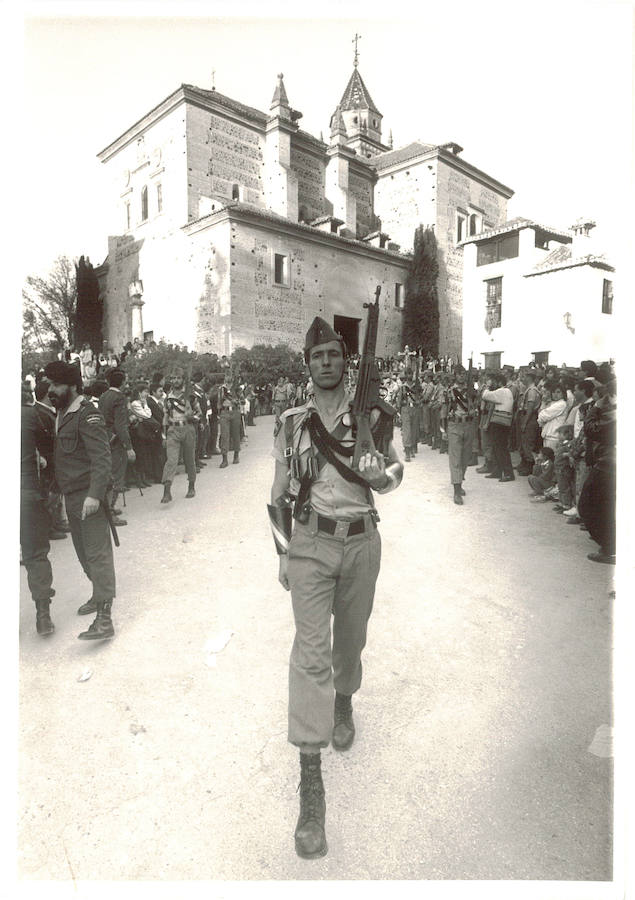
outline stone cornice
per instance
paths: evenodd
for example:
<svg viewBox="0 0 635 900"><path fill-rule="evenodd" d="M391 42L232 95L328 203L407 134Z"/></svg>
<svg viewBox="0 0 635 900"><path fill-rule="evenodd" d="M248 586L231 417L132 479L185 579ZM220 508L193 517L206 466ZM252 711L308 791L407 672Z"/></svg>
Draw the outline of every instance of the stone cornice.
<svg viewBox="0 0 635 900"><path fill-rule="evenodd" d="M382 169L377 176L381 179L404 169L408 169L422 162L435 159L444 163L468 176L509 200L514 194L514 190L493 178L459 157L439 147L435 147L428 151L421 153ZM368 162L372 167L372 158Z"/></svg>
<svg viewBox="0 0 635 900"><path fill-rule="evenodd" d="M362 241L319 230L310 226L292 222L267 211L261 211L234 203L184 226L180 229L189 236L221 223L232 221L241 222L266 231L298 237L326 246L338 246L343 250L377 261L388 259L407 268L411 256L386 249L372 247Z"/></svg>
<svg viewBox="0 0 635 900"><path fill-rule="evenodd" d="M97 158L102 162L106 162L114 155L145 132L150 127L184 103L214 113L243 126L264 134L264 130L267 119L265 115L254 110L252 115L241 112L224 104L221 100L214 100L212 91L205 95L193 89L187 85L182 85L135 123L110 144L97 154ZM298 126L294 126L294 132Z"/></svg>
<svg viewBox="0 0 635 900"><path fill-rule="evenodd" d="M97 154L97 158L102 162L106 162L114 155L139 136L148 128L185 102L185 92L183 86L181 86L129 128L114 141Z"/></svg>

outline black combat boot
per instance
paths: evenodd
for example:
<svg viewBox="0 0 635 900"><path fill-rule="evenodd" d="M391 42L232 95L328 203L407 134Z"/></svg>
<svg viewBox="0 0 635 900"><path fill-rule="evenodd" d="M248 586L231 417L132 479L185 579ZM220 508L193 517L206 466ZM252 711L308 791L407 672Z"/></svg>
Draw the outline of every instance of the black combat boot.
<svg viewBox="0 0 635 900"><path fill-rule="evenodd" d="M85 640L100 640L112 638L114 635L114 629L111 617L112 600L97 601L97 616L86 632L83 632L78 635L78 639Z"/></svg>
<svg viewBox="0 0 635 900"><path fill-rule="evenodd" d="M172 497L170 489L171 485L171 481L166 481L164 484L164 493L162 498L160 502L166 504L172 501Z"/></svg>
<svg viewBox="0 0 635 900"><path fill-rule="evenodd" d="M228 466L228 464L227 453L222 452L222 461L219 467L220 468L224 468Z"/></svg>
<svg viewBox="0 0 635 900"><path fill-rule="evenodd" d="M340 751L344 751L349 749L353 742L355 734L355 730L352 713L352 707L351 696L336 692L334 710L334 726L332 736L332 742L333 748Z"/></svg>
<svg viewBox="0 0 635 900"><path fill-rule="evenodd" d="M78 608L77 613L79 615L85 615L95 613L98 611L98 603L92 596L88 601Z"/></svg>
<svg viewBox="0 0 635 900"><path fill-rule="evenodd" d="M42 599L40 600L35 600L36 610L36 629L38 634L43 636L48 635L54 632L54 626L50 617L49 609L50 603L50 599Z"/></svg>
<svg viewBox="0 0 635 900"><path fill-rule="evenodd" d="M233 464L239 464L239 451L234 451L233 460Z"/></svg>
<svg viewBox="0 0 635 900"><path fill-rule="evenodd" d="M405 447L407 448L404 448L405 452L405 461L411 461L411 458L410 451L409 447Z"/></svg>
<svg viewBox="0 0 635 900"><path fill-rule="evenodd" d="M319 751L317 754L300 754L301 778L299 787L300 793L300 812L295 831L295 845L297 854L304 859L312 859L324 856L328 850L325 834L325 795L321 772L321 759Z"/></svg>
<svg viewBox="0 0 635 900"><path fill-rule="evenodd" d="M463 500L462 498L465 493L462 488L460 484L457 483L453 485L454 489L454 503L458 505L463 505Z"/></svg>
<svg viewBox="0 0 635 900"><path fill-rule="evenodd" d="M188 483L188 490L186 494L186 498L193 498L195 495L195 482L190 480Z"/></svg>

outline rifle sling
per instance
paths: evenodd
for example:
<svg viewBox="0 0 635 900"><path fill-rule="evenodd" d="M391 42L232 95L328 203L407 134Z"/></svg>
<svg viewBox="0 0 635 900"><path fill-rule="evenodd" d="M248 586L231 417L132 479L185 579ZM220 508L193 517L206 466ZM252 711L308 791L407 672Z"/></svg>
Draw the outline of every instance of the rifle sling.
<svg viewBox="0 0 635 900"><path fill-rule="evenodd" d="M308 429L312 440L315 444L319 452L328 462L332 464L343 478L351 483L357 484L367 489L368 483L335 455L334 448L342 455L352 457L354 452L354 447L345 447L329 433L318 416L312 412L308 418Z"/></svg>

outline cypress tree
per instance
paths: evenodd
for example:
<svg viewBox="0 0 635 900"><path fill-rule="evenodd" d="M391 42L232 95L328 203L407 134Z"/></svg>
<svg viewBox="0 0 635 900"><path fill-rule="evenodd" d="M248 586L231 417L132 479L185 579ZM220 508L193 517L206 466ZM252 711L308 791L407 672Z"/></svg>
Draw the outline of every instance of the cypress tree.
<svg viewBox="0 0 635 900"><path fill-rule="evenodd" d="M439 310L437 284L439 270L436 239L433 228L419 225L415 231L413 255L406 280L405 291L405 300L402 324L402 344L414 350L420 346L424 359L428 353L434 358L438 358L439 342Z"/></svg>
<svg viewBox="0 0 635 900"><path fill-rule="evenodd" d="M103 339L102 332L103 304L100 298L98 280L92 265L88 259L81 255L76 265L77 303L75 334L75 342L78 349L82 347L86 341L96 354L101 350Z"/></svg>

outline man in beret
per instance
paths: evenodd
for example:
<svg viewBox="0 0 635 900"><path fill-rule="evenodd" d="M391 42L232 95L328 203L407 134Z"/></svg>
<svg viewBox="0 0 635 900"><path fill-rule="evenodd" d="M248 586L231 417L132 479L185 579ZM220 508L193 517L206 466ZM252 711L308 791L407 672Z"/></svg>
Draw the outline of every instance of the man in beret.
<svg viewBox="0 0 635 900"><path fill-rule="evenodd" d="M115 573L108 521L104 510L107 490L111 482L111 455L108 435L103 416L81 392L81 376L78 367L58 360L46 367L45 373L50 383L49 398L57 411L55 449L55 476L60 490L64 495L73 543L81 565L92 584L92 598L78 609L78 615L96 612L96 618L87 630L77 636L83 640L100 640L113 637L114 631L111 616L112 603L115 595Z"/></svg>
<svg viewBox="0 0 635 900"><path fill-rule="evenodd" d="M372 491L387 494L401 483L403 467L392 444L392 416L385 411L373 410L375 452L363 454L355 471L351 467L354 444L351 398L345 390L345 347L342 339L321 317L316 317L307 332L304 353L314 391L304 404L284 411L274 436L275 475L268 509L279 560L279 581L291 594L296 632L290 659L288 740L300 750L300 813L295 832L296 853L306 859L321 857L327 852L325 829L325 798L321 772L321 750L331 742L339 752L349 749L355 736L351 697L360 687L362 673L361 658L380 565L381 545ZM292 534L292 504L294 508L295 527ZM331 643L331 616L333 620L333 638Z"/></svg>

